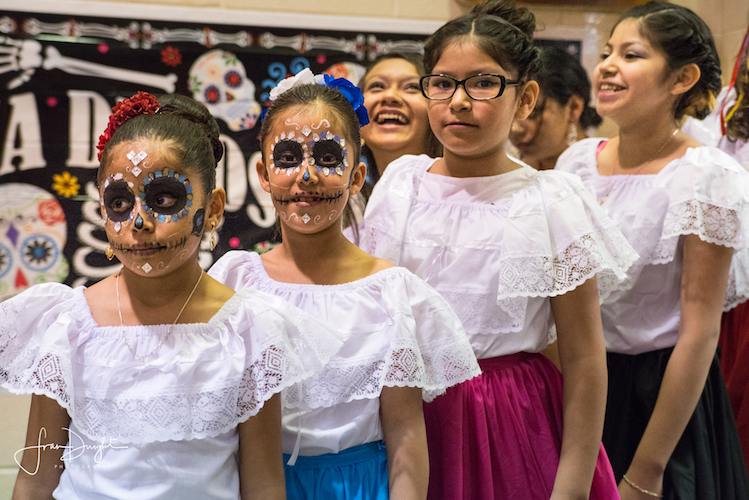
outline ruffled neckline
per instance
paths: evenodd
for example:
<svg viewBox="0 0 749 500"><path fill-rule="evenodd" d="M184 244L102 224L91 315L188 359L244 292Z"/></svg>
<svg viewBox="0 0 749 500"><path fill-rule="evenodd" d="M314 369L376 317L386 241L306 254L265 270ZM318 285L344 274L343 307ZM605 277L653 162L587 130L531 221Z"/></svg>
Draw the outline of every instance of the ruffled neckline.
<svg viewBox="0 0 749 500"><path fill-rule="evenodd" d="M89 304L84 293L87 287L83 286L73 289L73 298L76 310L78 310L80 314L79 318L83 321L83 326L87 329L94 329L106 334L115 329L120 333L123 328L127 330L136 330L151 329L160 331L164 329L173 327L174 331L186 330L193 331L197 328L199 329L212 328L218 323L225 321L232 313L236 311L249 292L245 291L237 291L220 307L208 321L204 322L180 323L173 324L169 323L138 325L99 325L94 318Z"/></svg>
<svg viewBox="0 0 749 500"><path fill-rule="evenodd" d="M329 285L325 284L296 283L279 281L272 278L267 272L259 254L255 252L248 252L251 268L251 272L255 278L269 286L271 288L281 290L298 290L302 289L317 292L325 292L332 293L352 291L365 287L381 284L392 276L400 274L407 270L396 266L390 267L356 280L339 284L333 284Z"/></svg>
<svg viewBox="0 0 749 500"><path fill-rule="evenodd" d="M634 178L653 179L658 177L667 175L672 170L678 167L683 161L691 161L691 156L700 154L700 149L707 146L691 147L688 148L683 156L673 159L664 166L659 172L651 174L634 174L628 173L608 175L601 174L598 168L598 164L596 151L600 144L609 139L601 138L588 138L580 142L585 144L585 148L579 156L587 158L589 155L593 161L586 161L585 164L588 165L591 173L596 178L604 180L609 179L630 179Z"/></svg>
<svg viewBox="0 0 749 500"><path fill-rule="evenodd" d="M427 169L423 172L417 197L437 202L478 203L493 203L501 199L510 198L528 184L528 182L540 173L528 165L513 159L519 167L508 172L490 176L469 177L461 178L441 175L428 172L433 163L428 164Z"/></svg>

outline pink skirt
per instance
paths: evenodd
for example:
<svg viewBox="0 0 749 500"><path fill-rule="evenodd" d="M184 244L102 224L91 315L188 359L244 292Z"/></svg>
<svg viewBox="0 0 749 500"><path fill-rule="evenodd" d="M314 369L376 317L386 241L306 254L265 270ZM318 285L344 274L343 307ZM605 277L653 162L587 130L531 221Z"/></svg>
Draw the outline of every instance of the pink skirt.
<svg viewBox="0 0 749 500"><path fill-rule="evenodd" d="M424 406L430 462L429 500L492 500L496 499L549 500L558 466L562 440L562 375L544 355L521 352L514 355L478 360L483 372L480 376L448 389L446 393ZM619 499L616 482L605 450L601 445L590 494L590 500Z"/></svg>

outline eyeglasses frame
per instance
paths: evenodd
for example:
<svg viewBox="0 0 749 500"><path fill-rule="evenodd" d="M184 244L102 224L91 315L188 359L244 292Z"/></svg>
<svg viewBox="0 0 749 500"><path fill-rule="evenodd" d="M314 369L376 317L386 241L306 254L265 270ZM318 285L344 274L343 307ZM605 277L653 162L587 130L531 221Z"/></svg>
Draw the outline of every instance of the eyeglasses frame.
<svg viewBox="0 0 749 500"><path fill-rule="evenodd" d="M458 88L458 87L462 85L467 96L473 100L480 101L488 101L502 96L507 87L518 86L526 83L521 80L508 80L504 75L487 73L479 73L460 80L445 74L435 74L425 75L420 78L420 89L422 94L426 99L438 101L443 101L451 99L454 95ZM481 76L491 76L500 78L501 86L497 96L488 98L476 98L470 95L464 83L469 79ZM451 79L455 82L455 86L451 95L444 98L436 98L427 96L424 87L424 80L431 77L442 77Z"/></svg>

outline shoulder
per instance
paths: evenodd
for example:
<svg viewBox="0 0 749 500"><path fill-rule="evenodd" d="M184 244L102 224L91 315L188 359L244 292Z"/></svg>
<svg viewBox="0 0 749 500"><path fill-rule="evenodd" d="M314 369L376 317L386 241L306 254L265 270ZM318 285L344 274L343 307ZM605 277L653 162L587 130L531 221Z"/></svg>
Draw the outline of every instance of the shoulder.
<svg viewBox="0 0 749 500"><path fill-rule="evenodd" d="M672 167L667 166L664 170L668 169L675 179L689 176L691 180L703 179L718 180L722 179L732 182L742 183L749 181L749 174L735 158L718 148L711 146L701 146L688 149L682 157L675 161Z"/></svg>
<svg viewBox="0 0 749 500"><path fill-rule="evenodd" d="M208 271L208 274L217 281L228 287L236 290L248 286L254 276L262 265L258 254L254 252L250 252L241 250L234 250L226 253L214 263Z"/></svg>
<svg viewBox="0 0 749 500"><path fill-rule="evenodd" d="M82 294L83 288L79 289L74 289L62 283L41 283L33 286L23 292L0 303L0 307L6 309L11 308L20 308L30 312L36 310L47 310L58 304L73 302L78 298L79 303L83 296Z"/></svg>
<svg viewBox="0 0 749 500"><path fill-rule="evenodd" d="M431 166L437 159L424 155L405 155L390 163L375 187L373 195L380 193L385 189L397 188L401 186L407 187L413 185L412 179L421 177Z"/></svg>
<svg viewBox="0 0 749 500"><path fill-rule="evenodd" d="M578 175L595 169L597 163L596 158L597 151L602 142L607 141L605 138L587 138L573 144L562 153L557 161L555 171L561 171L570 172Z"/></svg>

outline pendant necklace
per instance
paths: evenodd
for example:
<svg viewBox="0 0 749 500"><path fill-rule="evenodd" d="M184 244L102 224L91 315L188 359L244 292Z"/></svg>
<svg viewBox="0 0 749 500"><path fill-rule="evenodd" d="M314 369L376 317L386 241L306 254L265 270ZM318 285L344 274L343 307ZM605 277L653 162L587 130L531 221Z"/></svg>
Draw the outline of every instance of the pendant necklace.
<svg viewBox="0 0 749 500"><path fill-rule="evenodd" d="M677 127L674 131L658 150L646 161L636 168L634 172L627 174L628 175L636 175L642 170L644 166L650 163L658 157L658 156L672 140L677 134L681 130ZM607 183L608 190L600 200L600 204L603 205L612 191L613 187L610 187L611 181L615 167L613 164L611 170L608 176Z"/></svg>
<svg viewBox="0 0 749 500"><path fill-rule="evenodd" d="M170 326L168 331L160 340L157 346L147 354L139 356L131 346L129 339L126 333L121 310L119 288L119 281L122 270L121 268L116 279L116 296L121 329L125 343L132 354L141 362L145 362L146 359L157 352L171 334L174 327L200 284L204 272L202 268L199 277L187 299L174 321Z"/></svg>

